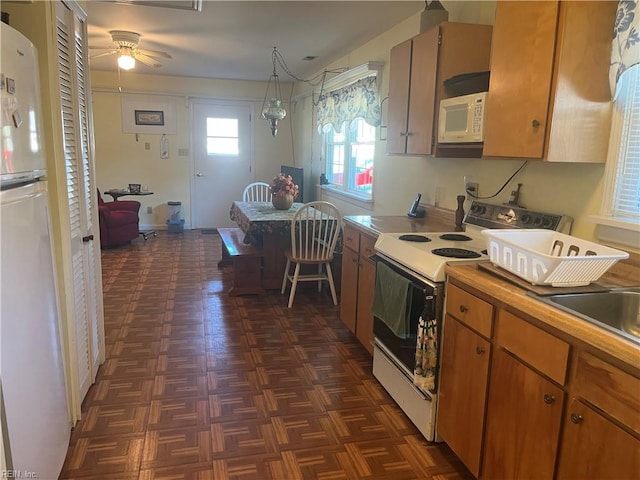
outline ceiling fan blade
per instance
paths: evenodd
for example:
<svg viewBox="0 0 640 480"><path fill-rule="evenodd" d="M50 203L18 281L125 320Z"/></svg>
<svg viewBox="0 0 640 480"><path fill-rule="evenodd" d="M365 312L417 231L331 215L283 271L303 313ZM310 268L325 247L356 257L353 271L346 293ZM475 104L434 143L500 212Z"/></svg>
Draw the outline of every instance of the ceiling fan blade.
<svg viewBox="0 0 640 480"><path fill-rule="evenodd" d="M110 51L94 55L91 55L90 58L93 59L110 55L118 53L118 50L112 50Z"/></svg>
<svg viewBox="0 0 640 480"><path fill-rule="evenodd" d="M159 63L158 63L153 59L143 54L138 53L133 57L138 61L139 61L145 65L156 68L163 66Z"/></svg>
<svg viewBox="0 0 640 480"><path fill-rule="evenodd" d="M112 50L115 48L114 45L106 46L91 46L90 44L89 49L94 50Z"/></svg>
<svg viewBox="0 0 640 480"><path fill-rule="evenodd" d="M162 51L151 50L143 49L138 49L138 52L151 57L157 56L158 57L169 58L171 60L172 56L166 52Z"/></svg>

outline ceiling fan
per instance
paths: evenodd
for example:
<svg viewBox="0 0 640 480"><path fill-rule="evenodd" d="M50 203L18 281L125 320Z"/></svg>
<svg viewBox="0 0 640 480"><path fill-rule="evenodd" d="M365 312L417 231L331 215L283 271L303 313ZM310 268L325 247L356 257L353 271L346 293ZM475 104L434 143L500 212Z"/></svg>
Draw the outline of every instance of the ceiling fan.
<svg viewBox="0 0 640 480"><path fill-rule="evenodd" d="M89 57L92 59L114 54L118 54L118 66L125 71L134 68L137 59L143 64L152 67L157 68L162 66L158 57L167 58L173 58L167 53L162 51L139 49L139 44L140 34L134 32L118 30L113 30L109 32L111 34L113 45L106 47L88 47L92 50L109 50L105 52L96 54Z"/></svg>

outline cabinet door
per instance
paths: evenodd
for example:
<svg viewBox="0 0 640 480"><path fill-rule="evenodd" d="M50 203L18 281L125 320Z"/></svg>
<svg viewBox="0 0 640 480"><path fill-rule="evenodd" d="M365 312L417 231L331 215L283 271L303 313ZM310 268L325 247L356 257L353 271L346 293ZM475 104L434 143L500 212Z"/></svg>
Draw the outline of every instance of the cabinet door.
<svg viewBox="0 0 640 480"><path fill-rule="evenodd" d="M373 347L371 343L374 337L373 330L373 316L371 310L375 288L375 264L369 260L361 257L359 266L358 279L357 309L356 336L369 352L373 355Z"/></svg>
<svg viewBox="0 0 640 480"><path fill-rule="evenodd" d="M542 158L544 150L554 57L554 50L558 17L558 1L502 1L497 2L492 42L490 83L485 114L484 141L484 156Z"/></svg>
<svg viewBox="0 0 640 480"><path fill-rule="evenodd" d="M343 323L355 334L356 330L356 306L358 290L358 254L349 248L344 248L343 253L341 287L340 317Z"/></svg>
<svg viewBox="0 0 640 480"><path fill-rule="evenodd" d="M434 119L436 95L436 82L438 67L438 40L440 32L440 28L432 28L413 39L410 88L408 100L409 104L406 153L416 155L427 155L432 153L432 147L435 141L434 132Z"/></svg>
<svg viewBox="0 0 640 480"><path fill-rule="evenodd" d="M640 441L579 401L574 398L566 415L559 468L557 478L585 479L589 478L610 479L637 478L640 465Z"/></svg>
<svg viewBox="0 0 640 480"><path fill-rule="evenodd" d="M555 462L558 445L564 394L561 389L499 348L494 350L487 410L487 425L484 450L483 477L488 479L509 478L553 478Z"/></svg>
<svg viewBox="0 0 640 480"><path fill-rule="evenodd" d="M412 40L410 39L392 48L390 52L390 67L388 113L387 150L387 154L402 154L406 153L408 112L409 104L409 92L411 64Z"/></svg>
<svg viewBox="0 0 640 480"><path fill-rule="evenodd" d="M479 474L487 387L491 344L447 314L444 321L441 365L438 401L437 426L438 433L477 478Z"/></svg>

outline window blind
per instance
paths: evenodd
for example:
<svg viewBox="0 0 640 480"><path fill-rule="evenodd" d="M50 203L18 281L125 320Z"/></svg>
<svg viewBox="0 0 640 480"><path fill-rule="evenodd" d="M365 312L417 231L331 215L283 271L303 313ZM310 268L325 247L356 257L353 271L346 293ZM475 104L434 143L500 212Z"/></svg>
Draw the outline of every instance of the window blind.
<svg viewBox="0 0 640 480"><path fill-rule="evenodd" d="M613 191L613 204L612 215L616 217L640 221L640 65L636 65L623 73L618 82L618 92L616 100L616 108L621 110L623 121L619 153Z"/></svg>

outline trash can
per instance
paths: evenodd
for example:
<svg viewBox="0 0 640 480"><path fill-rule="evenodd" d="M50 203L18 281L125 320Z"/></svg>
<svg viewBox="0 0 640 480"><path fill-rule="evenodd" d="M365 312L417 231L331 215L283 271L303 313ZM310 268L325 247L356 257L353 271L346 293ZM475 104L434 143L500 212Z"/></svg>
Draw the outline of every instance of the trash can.
<svg viewBox="0 0 640 480"><path fill-rule="evenodd" d="M182 233L184 230L184 219L181 219L181 202L171 201L167 203L168 209L169 218L166 223L167 223L167 229L169 233Z"/></svg>

